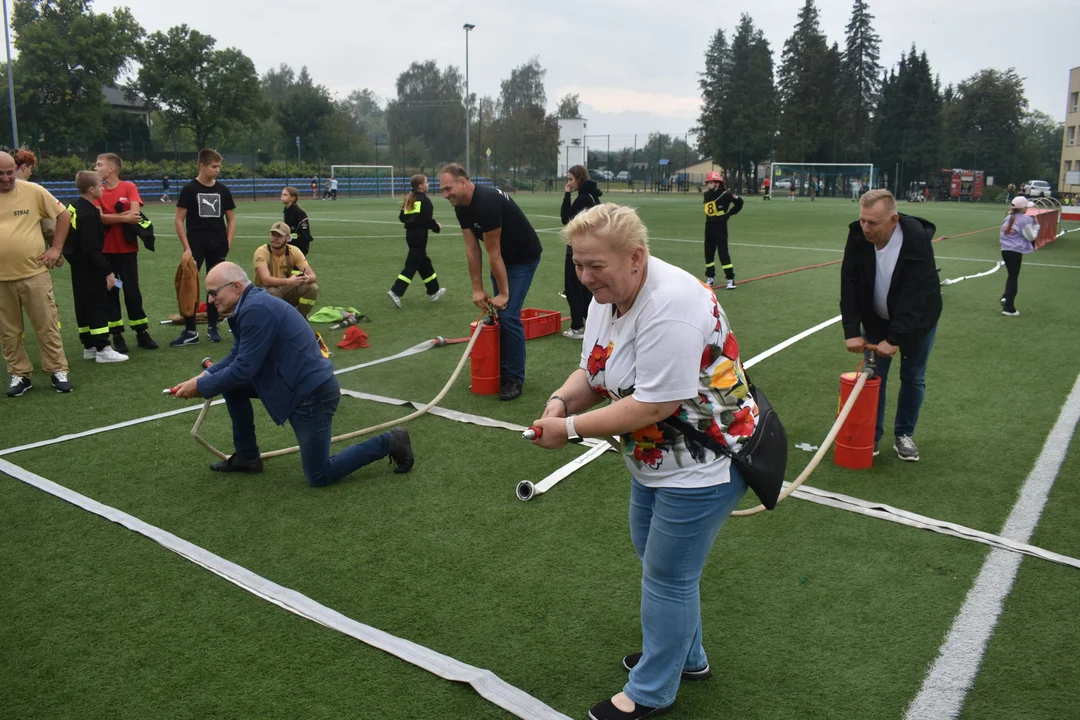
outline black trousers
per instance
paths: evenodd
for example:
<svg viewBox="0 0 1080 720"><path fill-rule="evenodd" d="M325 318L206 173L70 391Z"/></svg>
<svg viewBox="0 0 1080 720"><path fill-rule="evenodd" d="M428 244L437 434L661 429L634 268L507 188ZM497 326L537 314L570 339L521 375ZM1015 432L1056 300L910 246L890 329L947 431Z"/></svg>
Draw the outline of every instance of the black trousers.
<svg viewBox="0 0 1080 720"><path fill-rule="evenodd" d="M110 292L106 289L106 282L101 270L85 259L76 259L70 263L74 305L80 340L84 348L101 350L109 345L109 314L111 306Z"/></svg>
<svg viewBox="0 0 1080 720"><path fill-rule="evenodd" d="M715 256L718 252L726 280L732 280L735 276L732 262L728 248L728 235L726 222L719 222L715 223L707 223L705 227L705 276L716 278L715 267Z"/></svg>
<svg viewBox="0 0 1080 720"><path fill-rule="evenodd" d="M202 238L189 236L189 248L200 271L205 263L207 273L217 265L226 260L229 249L227 238ZM218 324L219 318L216 306L212 303L207 303L207 322L209 327L214 327ZM196 324L195 315L185 319L186 329L192 331L196 330ZM199 301L196 301L196 311L198 306Z"/></svg>
<svg viewBox="0 0 1080 720"><path fill-rule="evenodd" d="M426 252L427 238L407 237L408 252L404 267L392 286L392 292L399 297L403 296L410 285L413 277L419 272L428 295L434 295L439 289L439 285L434 267Z"/></svg>
<svg viewBox="0 0 1080 720"><path fill-rule="evenodd" d="M136 331L141 332L148 330L148 320L144 311L138 271L138 253L104 254L115 276L123 282L123 288L115 287L108 293L108 327L111 333L118 335L123 333L124 329L120 298L122 292L129 325Z"/></svg>
<svg viewBox="0 0 1080 720"><path fill-rule="evenodd" d="M1005 289L1003 296L1004 302L1004 310L1010 312L1016 312L1014 301L1018 291L1018 278L1021 267L1023 255L1019 252L1002 250L1001 254L1008 273Z"/></svg>
<svg viewBox="0 0 1080 720"><path fill-rule="evenodd" d="M573 262L573 248L567 245L564 268L564 290L571 314L571 329L579 330L584 328L587 317L589 306L593 298L591 291L581 283Z"/></svg>

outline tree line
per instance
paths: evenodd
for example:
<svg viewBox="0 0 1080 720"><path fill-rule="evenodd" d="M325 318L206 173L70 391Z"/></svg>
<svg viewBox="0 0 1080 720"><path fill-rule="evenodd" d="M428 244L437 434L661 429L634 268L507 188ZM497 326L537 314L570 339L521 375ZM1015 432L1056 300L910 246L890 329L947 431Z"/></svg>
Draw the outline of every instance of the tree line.
<svg viewBox="0 0 1080 720"><path fill-rule="evenodd" d="M773 160L792 163L872 163L885 174L889 186L903 189L907 182L924 179L942 168L960 167L985 171L999 185L1057 176L1064 127L1045 113L1029 109L1021 77L1013 70L984 69L953 85L942 86L926 54L914 45L887 69L880 64L880 44L866 0L854 0L843 46L824 37L815 0L805 0L792 33L783 45L779 66L775 68L770 44L748 14L743 14L733 34L718 28L710 42L699 83L704 101L696 130L701 151L729 171L736 183L758 187L757 167Z"/></svg>
<svg viewBox="0 0 1080 720"><path fill-rule="evenodd" d="M111 151L148 164L142 174L164 175L201 146L244 157L264 175L325 174L328 164L391 164L403 171L431 172L445 162L465 160L466 111L473 173L512 179L551 177L557 164L558 118L579 116L580 97L567 94L548 113L544 69L536 57L508 72L496 95L466 96L461 69L429 60L412 62L396 79L394 97L383 100L366 88L339 98L301 69L282 64L259 75L251 59L237 48L220 48L213 37L185 24L148 34L127 8L95 13L91 0L15 0L11 19L17 56L13 71L21 143L50 158ZM985 69L956 84L942 87L925 53L914 45L886 70L880 62L880 44L866 0L854 0L843 46L824 37L814 0L805 0L776 67L770 43L745 13L732 33L718 28L706 50L699 82L703 103L692 143L659 132L644 136L641 148L620 147L589 154L588 167L614 171L654 166L657 159L670 158L673 167L711 158L742 185L758 186L757 167L773 159L788 162L872 162L895 182L921 178L944 166L983 169L1002 183L1057 176L1063 127L1047 115L1030 109L1016 70ZM102 91L120 85L128 102L146 104L152 121L113 108ZM8 127L7 97L3 95L0 128ZM255 168L227 168L227 173L249 173ZM71 163L51 163L66 172Z"/></svg>

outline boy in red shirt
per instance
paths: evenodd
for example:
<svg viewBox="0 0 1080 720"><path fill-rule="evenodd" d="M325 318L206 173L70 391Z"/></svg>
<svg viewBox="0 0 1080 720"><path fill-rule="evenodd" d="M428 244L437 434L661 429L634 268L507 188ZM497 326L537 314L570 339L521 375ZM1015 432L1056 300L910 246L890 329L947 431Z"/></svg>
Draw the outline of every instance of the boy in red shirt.
<svg viewBox="0 0 1080 720"><path fill-rule="evenodd" d="M143 306L138 274L138 243L124 235L124 225L140 223L140 209L143 203L134 182L118 180L123 166L120 156L110 153L98 155L95 169L102 178L104 191L97 202L106 229L103 252L114 274L122 282L109 291L108 325L112 338L113 346L118 353L127 354L129 350L123 335L123 318L120 305L121 284L130 327L137 332L138 347L156 350L158 346L148 333L149 324Z"/></svg>

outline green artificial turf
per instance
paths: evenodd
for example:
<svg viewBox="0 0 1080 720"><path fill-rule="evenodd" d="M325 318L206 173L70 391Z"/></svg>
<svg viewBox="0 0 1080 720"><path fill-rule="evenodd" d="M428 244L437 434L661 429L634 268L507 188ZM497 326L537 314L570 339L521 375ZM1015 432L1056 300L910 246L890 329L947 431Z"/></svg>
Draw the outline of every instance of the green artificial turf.
<svg viewBox="0 0 1080 720"><path fill-rule="evenodd" d="M207 471L211 456L190 438L194 412L8 456L7 460L174 533L358 620L494 672L573 718L623 686L619 657L640 647L639 567L626 530L628 483L623 461L609 453L528 504L513 495L519 479L539 480L582 451L544 452L504 430L480 428L429 416L410 423L418 464L404 477L379 462L324 490L306 487L297 455L271 460L262 476L222 477ZM482 718L507 716L472 692L261 601L139 536L6 477L0 480L0 668L0 717L239 717ZM910 702L988 552L986 547L791 499L767 515L728 521L709 559L701 592L713 680L683 686L671 718L896 718ZM927 376L928 391L917 433L921 462L902 464L886 445L871 471L842 470L828 456L807 483L998 533L1080 369L1080 319L1076 318L1080 249L1069 235L1024 260L1016 319L999 315L1004 271L943 288L945 306ZM399 311L385 295L405 258L404 240L392 200L305 201L316 239L310 258L322 289L319 304L355 306L370 316L368 349L334 352L338 368L389 355L437 335L462 338L475 318L460 236L447 203L434 198L444 231L428 248L447 295L431 305L416 282ZM1074 569L1027 558L966 710L966 718L1070 717L1080 676L1074 621L1080 578ZM133 350L129 363L99 366L78 357L67 270L53 272L76 392L56 395L40 371L29 395L4 401L5 448L193 405L161 397L160 390L195 374L202 356L222 357L229 344L166 348L178 328L151 326L161 350ZM856 206L845 200L788 203L751 197L731 225L732 255L740 280L839 259ZM792 443L820 444L835 418L839 373L855 369L859 358L844 352L841 329L834 325L763 361L750 372L780 412ZM838 313L839 264L749 283L719 294L746 359ZM527 425L577 362L580 345L555 334L528 342L528 376L522 399L509 404L468 391L468 367L442 403L446 407ZM651 232L653 253L698 275L703 270L701 197L610 194L613 200L637 205ZM465 349L454 345L340 376L344 388L418 401L435 397ZM561 195L516 195L544 241L545 253L525 306L565 311L557 214ZM170 234L171 207L149 207L158 228L158 253L140 255L143 290L152 323L176 310L171 281L181 250ZM1074 448L1032 542L1067 555L1080 556L1073 507L1080 468ZM943 240L935 246L943 279L984 272L999 258L996 231ZM945 236L998 225L1000 207L904 203L900 210L928 216ZM246 265L281 211L275 202L241 203L232 258ZM335 423L338 434L385 421L410 411L343 397ZM293 434L256 412L262 450L295 445ZM230 437L226 410L216 406L203 427L207 438L228 452ZM811 456L792 449L791 480ZM887 399L890 423L899 379L895 368ZM332 348L343 334L320 327Z"/></svg>

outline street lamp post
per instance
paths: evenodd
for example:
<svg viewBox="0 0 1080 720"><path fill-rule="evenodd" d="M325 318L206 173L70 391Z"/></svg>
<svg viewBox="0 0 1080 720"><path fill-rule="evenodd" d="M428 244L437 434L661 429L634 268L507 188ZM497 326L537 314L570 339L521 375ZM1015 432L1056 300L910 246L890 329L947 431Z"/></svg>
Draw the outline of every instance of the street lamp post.
<svg viewBox="0 0 1080 720"><path fill-rule="evenodd" d="M9 101L12 130L12 146L13 150L19 148L15 100L14 96L10 41L9 20L7 6L7 0L3 0L4 25L5 33L5 45L7 56L7 80L9 95Z"/></svg>
<svg viewBox="0 0 1080 720"><path fill-rule="evenodd" d="M465 100L466 122L465 147L465 154L466 174L471 177L470 146L471 122L471 107L469 91L469 73L468 48L469 32L475 28L475 25L466 23L463 26L466 36L466 51L465 74L466 89Z"/></svg>

